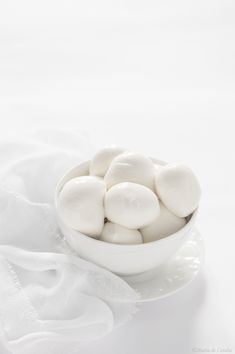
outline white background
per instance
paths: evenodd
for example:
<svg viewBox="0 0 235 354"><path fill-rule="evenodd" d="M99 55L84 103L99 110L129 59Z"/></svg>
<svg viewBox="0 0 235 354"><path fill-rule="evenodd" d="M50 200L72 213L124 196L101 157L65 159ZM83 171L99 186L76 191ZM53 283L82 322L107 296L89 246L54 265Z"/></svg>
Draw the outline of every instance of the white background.
<svg viewBox="0 0 235 354"><path fill-rule="evenodd" d="M178 160L190 165L198 175L203 191L198 226L205 240L206 248L206 258L203 270L198 278L189 286L174 296L141 306L139 311L131 322L102 339L83 346L82 354L191 354L194 350L208 352L214 349L235 350L235 288L234 284L235 252L234 230L235 196L235 124L235 2L224 0L172 1L151 0L99 1L31 1L1 1L0 17L0 136L47 126L89 131L93 144L97 147L110 143L121 145L170 161Z"/></svg>

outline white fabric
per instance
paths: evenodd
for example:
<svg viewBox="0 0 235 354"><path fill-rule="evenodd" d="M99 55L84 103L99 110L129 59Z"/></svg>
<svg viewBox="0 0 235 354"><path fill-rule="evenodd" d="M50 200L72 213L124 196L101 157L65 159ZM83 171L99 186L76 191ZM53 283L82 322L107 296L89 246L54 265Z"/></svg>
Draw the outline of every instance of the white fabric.
<svg viewBox="0 0 235 354"><path fill-rule="evenodd" d="M61 132L45 131L27 137L0 142L0 301L0 330L1 344L7 352L18 354L71 354L79 351L79 343L98 338L108 333L115 327L127 321L136 310L135 303L138 295L121 278L76 256L74 252L69 247L58 229L53 204L53 196L56 183L63 173L69 168L91 156L91 149L87 139L84 135Z"/></svg>

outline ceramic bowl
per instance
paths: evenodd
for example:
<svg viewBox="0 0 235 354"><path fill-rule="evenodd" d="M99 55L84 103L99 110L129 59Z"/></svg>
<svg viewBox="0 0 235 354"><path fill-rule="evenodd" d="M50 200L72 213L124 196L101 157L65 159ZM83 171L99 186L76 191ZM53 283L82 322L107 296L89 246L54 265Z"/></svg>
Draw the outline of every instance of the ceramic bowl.
<svg viewBox="0 0 235 354"><path fill-rule="evenodd" d="M189 239L195 220L197 213L197 209L192 215L187 218L187 222L185 226L175 233L168 236L162 239L147 243L132 245L127 245L108 243L88 236L65 225L57 213L58 224L68 243L77 254L82 258L92 262L115 273L122 275L129 275L142 273L161 266ZM55 196L55 206L57 209L57 198L65 183L72 178L89 174L89 165L90 161L86 161L77 166L64 175L57 185ZM152 159L155 164L164 166L165 162L156 159Z"/></svg>

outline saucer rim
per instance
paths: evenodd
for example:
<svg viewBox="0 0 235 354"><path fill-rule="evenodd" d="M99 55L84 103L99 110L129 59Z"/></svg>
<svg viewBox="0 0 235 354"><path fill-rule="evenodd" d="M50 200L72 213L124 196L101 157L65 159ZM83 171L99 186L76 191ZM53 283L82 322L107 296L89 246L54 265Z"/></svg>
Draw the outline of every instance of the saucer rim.
<svg viewBox="0 0 235 354"><path fill-rule="evenodd" d="M177 287L176 289L167 291L167 292L161 295L151 295L148 297L141 293L136 286L137 283L142 284L146 282L146 286L149 283L153 283L155 276L148 280L144 280L137 282L131 284L131 279L139 275L135 275L119 276L126 282L136 291L139 296L137 303L151 302L159 300L175 294L189 285L190 285L200 272L204 263L205 257L205 243L203 238L201 234L196 227L193 226L192 235L188 241L176 252L172 258L173 259L182 252L183 248L188 246L186 245L191 241L195 239L196 243L193 247L198 249L196 258L198 259L199 263L198 268L192 275L190 279L183 284ZM153 272L154 272L154 269L141 274L147 276ZM168 264L172 261L170 260L166 263ZM164 265L160 268L164 269L165 267ZM126 279L129 278L130 282Z"/></svg>

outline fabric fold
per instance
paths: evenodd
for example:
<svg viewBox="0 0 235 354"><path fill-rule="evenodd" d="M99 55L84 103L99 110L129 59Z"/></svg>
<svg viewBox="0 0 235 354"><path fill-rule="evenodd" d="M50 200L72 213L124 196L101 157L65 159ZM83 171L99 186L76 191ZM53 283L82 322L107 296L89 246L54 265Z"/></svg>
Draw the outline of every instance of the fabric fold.
<svg viewBox="0 0 235 354"><path fill-rule="evenodd" d="M35 133L30 137L22 138L14 146L14 141L0 142L0 152L5 154L0 159L0 300L0 340L6 349L6 353L21 354L58 354L77 353L81 342L97 339L128 320L136 310L136 301L138 296L132 288L121 278L112 273L78 257L66 242L57 225L53 199L54 192L57 181L69 168L89 158L89 152L91 148L84 137L80 134L65 132L49 132L45 131Z"/></svg>

